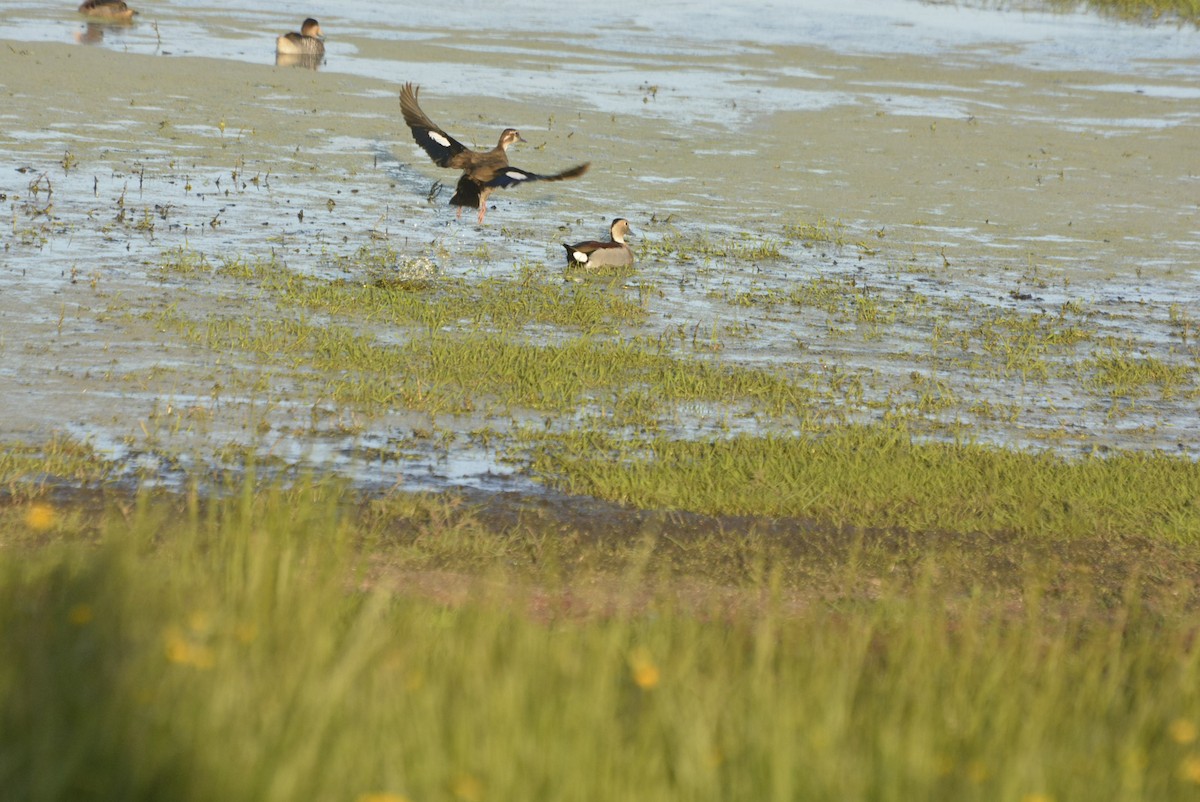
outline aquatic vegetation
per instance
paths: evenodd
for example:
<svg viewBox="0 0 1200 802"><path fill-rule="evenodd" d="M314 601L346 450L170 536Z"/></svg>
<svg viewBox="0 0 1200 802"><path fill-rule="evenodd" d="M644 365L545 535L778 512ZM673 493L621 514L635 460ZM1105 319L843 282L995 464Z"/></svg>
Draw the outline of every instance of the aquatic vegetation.
<svg viewBox="0 0 1200 802"><path fill-rule="evenodd" d="M845 231L845 226L838 220L831 221L823 217L819 217L815 222L798 221L784 226L783 233L787 238L799 242L807 247L817 244L828 244L836 246L842 246L848 244Z"/></svg>
<svg viewBox="0 0 1200 802"><path fill-rule="evenodd" d="M185 277L195 277L200 274L209 274L214 270L214 266L203 253L180 246L164 253L157 266L162 278L173 275Z"/></svg>
<svg viewBox="0 0 1200 802"><path fill-rule="evenodd" d="M266 404L246 406L249 427L269 433L279 404L313 408L312 435L366 433L364 422L405 411L482 418L491 448L532 476L558 481L553 459L530 451L525 427L532 418L553 435L574 429L617 438L688 436L703 445L713 436L741 438L746 433L837 438L841 426L864 424L909 440L913 454L938 441L986 442L994 430L1025 429L1026 442L1080 454L1094 449L1086 429L1072 428L1078 404L1101 420L1116 421L1140 412L1148 390L1168 403L1183 403L1196 392L1196 363L1186 350L1158 347L1081 299L1034 305L938 295L902 278L857 270L778 281L770 272L731 280L723 276L760 260L725 254L702 288L713 319L678 321L658 311L676 290L650 281L570 281L539 263L518 263L510 274L467 278L430 273L412 282L383 274L420 253L402 255L382 241L333 258L334 272L299 273L272 256L213 259L183 250L164 254L161 270L186 284L216 278L252 286L254 309L194 314L178 301L147 314L142 321L170 336L256 368L221 377L222 393L263 398ZM213 414L193 405L196 414L152 417L156 450L173 430L213 425ZM387 459L408 460L413 449L444 453L469 435L451 424L448 435L410 442ZM676 477L682 494L708 496L712 478L699 474ZM124 372L125 379L147 388L167 378L144 370ZM912 520L927 522L950 513L922 500ZM1163 311L1161 336L1178 329L1184 313ZM1051 409L1060 397L1070 402L1058 420L1047 421L1039 403ZM865 515L861 525L893 525L890 512ZM792 350L786 356L777 349L781 328ZM1036 266L1025 271L1027 281L1045 280ZM1041 417L1037 429L1026 427L1032 409ZM817 514L841 521L838 511ZM861 348L878 354L862 361ZM1153 427L1143 412L1138 425Z"/></svg>
<svg viewBox="0 0 1200 802"><path fill-rule="evenodd" d="M1116 396L1135 396L1143 394L1150 385L1157 386L1164 397L1168 397L1194 380L1198 369L1185 365L1170 365L1155 357L1140 357L1118 352L1097 355L1085 363L1083 368L1093 370L1095 383Z"/></svg>
<svg viewBox="0 0 1200 802"><path fill-rule="evenodd" d="M691 261L702 261L725 258L737 260L769 260L782 258L780 243L766 237L748 232L741 232L732 236L716 238L706 232L695 234L688 234L672 227L663 236L644 242L637 250L640 259L662 260L669 257Z"/></svg>
<svg viewBox="0 0 1200 802"><path fill-rule="evenodd" d="M646 318L645 306L601 285L570 285L552 277L543 266L521 266L515 278L493 278L470 282L463 279L440 279L434 283L430 274L420 282L381 277L370 271L365 278L328 281L284 273L268 286L281 304L353 319L363 316L395 325L418 325L426 331L468 324L473 327L486 326L501 332L536 325L553 325L593 332L618 332L621 326L640 322Z"/></svg>
<svg viewBox="0 0 1200 802"><path fill-rule="evenodd" d="M1197 328L1197 322L1188 311L1178 304L1171 304L1168 310L1171 327L1176 330L1177 334L1182 342L1186 345L1195 335L1194 333Z"/></svg>
<svg viewBox="0 0 1200 802"><path fill-rule="evenodd" d="M846 427L798 437L742 435L694 441L659 436L647 439L619 438L595 431L529 435L536 472L560 490L652 509L682 509L712 514L794 516L828 525L893 528L913 532L960 531L1052 537L1115 536L1133 532L1148 537L1200 544L1200 510L1196 507L1195 488L1200 486L1200 466L1195 461L1162 453L1098 455L1071 461L1048 453L1028 453L966 443L915 442L906 433L874 427Z"/></svg>
<svg viewBox="0 0 1200 802"><path fill-rule="evenodd" d="M84 488L101 486L120 474L121 467L99 455L91 445L68 436L54 435L42 442L32 443L9 442L0 447L0 489L11 498L37 497L63 484Z"/></svg>
<svg viewBox="0 0 1200 802"><path fill-rule="evenodd" d="M1052 7L1071 10L1086 7L1127 19L1166 18L1176 18L1194 23L1200 20L1200 6L1193 0L1043 0L1046 4Z"/></svg>

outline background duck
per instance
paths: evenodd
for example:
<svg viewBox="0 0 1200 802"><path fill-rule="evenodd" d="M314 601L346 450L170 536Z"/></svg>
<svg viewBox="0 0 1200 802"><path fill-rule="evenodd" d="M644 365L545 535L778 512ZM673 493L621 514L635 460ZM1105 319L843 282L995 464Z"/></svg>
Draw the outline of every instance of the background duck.
<svg viewBox="0 0 1200 802"><path fill-rule="evenodd" d="M562 244L567 253L568 267L631 267L634 262L634 255L629 245L625 241L625 237L632 233L627 220L623 218L616 218L610 225L610 242L586 241L572 245Z"/></svg>
<svg viewBox="0 0 1200 802"><path fill-rule="evenodd" d="M324 56L325 50L323 40L323 33L317 20L308 17L302 24L300 32L291 32L277 37L277 54L320 57Z"/></svg>
<svg viewBox="0 0 1200 802"><path fill-rule="evenodd" d="M90 17L115 21L130 21L137 12L128 6L124 0L86 0L78 8L78 12Z"/></svg>
<svg viewBox="0 0 1200 802"><path fill-rule="evenodd" d="M517 129L507 128L502 132L495 148L485 152L472 151L452 137L429 119L418 105L419 87L407 82L402 88L400 99L402 114L417 143L439 166L463 170L450 204L459 206L459 217L463 207L478 207L478 221L481 225L485 217L487 197L497 188L504 188L533 181L555 181L578 177L586 172L591 163L584 163L552 175L539 175L508 165L507 150L513 143L525 141Z"/></svg>

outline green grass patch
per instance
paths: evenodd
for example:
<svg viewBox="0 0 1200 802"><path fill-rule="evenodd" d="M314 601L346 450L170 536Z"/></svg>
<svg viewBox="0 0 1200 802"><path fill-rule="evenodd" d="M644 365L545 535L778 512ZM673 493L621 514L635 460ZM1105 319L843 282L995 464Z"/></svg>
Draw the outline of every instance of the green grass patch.
<svg viewBox="0 0 1200 802"><path fill-rule="evenodd" d="M1125 19L1137 20L1165 18L1175 18L1196 23L1200 18L1200 3L1196 0L1046 0L1048 5L1062 9L1072 10L1082 7L1090 8Z"/></svg>
<svg viewBox="0 0 1200 802"><path fill-rule="evenodd" d="M321 345L314 352L315 367L324 369L357 364L363 359L371 359L372 373L361 377L365 384L355 386L352 376L329 384L334 397L349 401L400 401L409 407L449 411L468 411L488 402L540 411L567 411L599 398L647 395L661 403L700 401L747 402L775 412L801 410L811 396L805 389L765 371L727 366L708 361L679 359L657 351L653 345L639 341L614 342L580 337L550 346L518 341L505 337L482 334L451 339L441 338L414 341L395 348L373 346L353 337ZM394 389L381 399L369 389L389 387Z"/></svg>
<svg viewBox="0 0 1200 802"><path fill-rule="evenodd" d="M50 489L63 484L79 487L88 487L101 485L113 478L117 471L116 466L96 453L90 445L66 436L52 436L41 444L7 443L0 449L0 489L10 497L21 499L45 495Z"/></svg>
<svg viewBox="0 0 1200 802"><path fill-rule="evenodd" d="M1098 355L1085 363L1084 367L1092 370L1093 382L1114 396L1136 396L1145 394L1150 387L1157 387L1164 397L1168 398L1194 380L1195 368L1185 365L1171 365L1155 357L1138 357L1127 353L1115 352Z"/></svg>
<svg viewBox="0 0 1200 802"><path fill-rule="evenodd" d="M1087 322L1087 312L1077 305L1064 303L1058 314L1024 313L1013 310L986 308L965 304L963 308L935 321L932 337L934 347L938 349L950 348L962 350L963 358L998 376L1019 376L1024 380L1045 380L1058 373L1075 354L1077 347L1094 339L1095 327Z"/></svg>
<svg viewBox="0 0 1200 802"><path fill-rule="evenodd" d="M777 414L802 410L812 395L794 381L767 371L672 356L659 341L647 339L613 340L582 336L544 345L526 337L474 331L447 336L436 329L395 346L380 342L377 336L348 325L307 318L220 317L192 320L173 307L155 314L154 323L177 330L186 340L220 353L238 351L251 358L303 372L315 371L319 395L340 402L387 409L398 405L433 412L465 412L490 404L544 411L569 411L600 395L647 394L664 403L706 401L750 404ZM375 302L390 309L410 294L389 289L355 287L344 297L362 300L378 294ZM324 286L324 311L337 312L341 288ZM427 309L431 306L415 302L412 309Z"/></svg>
<svg viewBox="0 0 1200 802"><path fill-rule="evenodd" d="M1200 464L1156 452L1075 459L975 445L915 442L903 432L872 428L848 428L806 437L741 436L715 440L683 441L660 437L633 442L594 433L575 433L536 440L535 471L560 489L651 509L684 509L713 514L747 514L809 518L825 525L894 528L916 532L943 531L1020 534L1059 538L1137 536L1193 543L1200 540Z"/></svg>
<svg viewBox="0 0 1200 802"><path fill-rule="evenodd" d="M554 326L594 333L614 333L622 327L642 322L648 313L640 301L606 285L568 283L539 266L524 266L515 277L490 278L476 281L442 278L418 282L369 274L367 279L326 280L306 278L293 274L281 275L267 287L284 307L297 307L350 320L363 320L403 326L416 325L428 330L467 328L488 328L499 331L511 331L533 326Z"/></svg>
<svg viewBox="0 0 1200 802"><path fill-rule="evenodd" d="M831 221L823 217L819 217L815 222L801 221L785 225L783 229L784 236L790 240L799 242L806 247L811 247L818 244L827 244L837 246L842 246L848 243L845 227L840 220Z"/></svg>
<svg viewBox="0 0 1200 802"><path fill-rule="evenodd" d="M1200 662L1196 613L1178 601L1152 610L1142 604L1136 583L1109 609L1087 595L1095 577L1077 577L1069 604L1058 585L1017 571L1004 591L944 595L938 579L951 554L928 553L900 592L892 578L868 576L851 561L828 568L831 583L870 590L833 603L787 590L788 557L743 539L737 553L758 575L742 593L657 579L644 547L627 548L625 568L561 586L547 539L569 533L509 526L504 537L463 529L457 513L437 501L401 499L362 516L355 500L330 487L239 493L211 500L142 498L87 521L90 537L68 538L0 560L0 780L9 798L27 800L127 799L292 802L297 799L406 800L568 799L1061 800L1191 800L1197 792ZM455 552L491 569L467 581L450 571L410 571L414 563L390 545L400 529L408 550L449 538ZM503 572L520 552L548 567L536 582L517 581ZM10 543L29 522L0 517L0 543ZM586 608L587 594L607 584L611 591Z"/></svg>
<svg viewBox="0 0 1200 802"><path fill-rule="evenodd" d="M644 243L638 251L641 258L662 260L668 258L691 261L702 261L716 259L725 259L757 261L778 259L783 257L779 242L767 237L743 231L730 236L718 238L705 233L687 234L673 228L660 238Z"/></svg>

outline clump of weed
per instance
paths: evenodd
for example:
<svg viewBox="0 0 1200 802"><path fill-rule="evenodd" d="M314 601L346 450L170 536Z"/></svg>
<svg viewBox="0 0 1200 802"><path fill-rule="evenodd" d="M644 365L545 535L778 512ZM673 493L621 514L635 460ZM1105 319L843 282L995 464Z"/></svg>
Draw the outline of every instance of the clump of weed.
<svg viewBox="0 0 1200 802"><path fill-rule="evenodd" d="M685 233L673 228L663 236L643 244L638 252L642 257L660 260L668 258L690 261L707 261L715 259L730 259L753 262L778 259L783 256L779 242L750 232L742 232L723 238L715 238L706 232Z"/></svg>
<svg viewBox="0 0 1200 802"><path fill-rule="evenodd" d="M815 222L799 221L785 225L782 231L785 237L802 245L810 248L819 244L824 245L843 246L848 243L845 234L845 226L838 220L831 221L824 217L819 217Z"/></svg>
<svg viewBox="0 0 1200 802"><path fill-rule="evenodd" d="M1046 0L1049 5L1066 10L1072 10L1085 6L1123 19L1136 20L1167 18L1174 18L1194 23L1200 22L1200 10L1194 0Z"/></svg>
<svg viewBox="0 0 1200 802"><path fill-rule="evenodd" d="M66 436L56 435L39 444L9 443L0 448L0 487L11 497L39 496L61 484L77 487L93 487L102 485L119 475L118 467L111 461L96 452L91 444Z"/></svg>
<svg viewBox="0 0 1200 802"><path fill-rule="evenodd" d="M1145 394L1150 386L1157 387L1164 398L1169 398L1190 382L1195 374L1195 368L1185 365L1171 365L1153 356L1137 356L1126 352L1114 351L1106 354L1098 354L1084 363L1084 368L1092 371L1092 382L1114 397L1135 397Z"/></svg>
<svg viewBox="0 0 1200 802"><path fill-rule="evenodd" d="M178 247L163 253L157 266L161 278L165 279L169 275L185 277L195 277L201 275L207 275L213 272L213 265L204 254L179 245Z"/></svg>

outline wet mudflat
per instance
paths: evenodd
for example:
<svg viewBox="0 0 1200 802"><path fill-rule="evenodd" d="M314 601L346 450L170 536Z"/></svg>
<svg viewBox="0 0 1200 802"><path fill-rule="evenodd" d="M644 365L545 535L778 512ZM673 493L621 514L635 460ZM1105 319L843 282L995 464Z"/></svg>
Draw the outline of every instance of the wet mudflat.
<svg viewBox="0 0 1200 802"><path fill-rule="evenodd" d="M532 429L702 437L743 432L789 433L857 423L899 425L921 436L1081 454L1100 449L1198 452L1196 174L1193 31L1005 12L964 11L897 2L869 14L814 4L807 32L770 32L737 14L720 21L668 5L589 40L552 15L511 18L487 32L422 26L336 5L325 20L330 59L318 72L273 66L269 31L294 27L287 15L165 5L88 46L71 42L83 23L42 9L19 9L0 57L3 109L0 395L7 441L83 440L127 470L164 478L255 459L342 473L367 486L524 488L531 473L526 447ZM720 389L686 394L629 373L550 398L513 369L505 386L441 374L469 351L509 344L549 349L576 342L646 347L691 369L745 370L785 385L793 401L763 402L760 391ZM483 227L446 207L453 175L427 162L400 121L396 94L406 79L422 84L425 111L468 144L487 148L503 126L518 125L529 143L513 152L512 163L543 173L591 160L583 180L498 193ZM634 273L596 278L562 275L560 242L601 236L616 215L631 219L640 261ZM598 308L590 323L529 310L538 301ZM378 294L399 294L447 312L431 324ZM363 337L358 351L315 338L319 330ZM464 310L494 290L486 317ZM405 362L403 347L434 355ZM396 358L353 357L374 349Z"/></svg>

